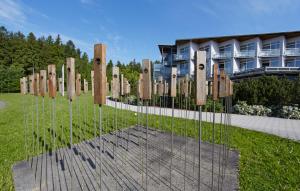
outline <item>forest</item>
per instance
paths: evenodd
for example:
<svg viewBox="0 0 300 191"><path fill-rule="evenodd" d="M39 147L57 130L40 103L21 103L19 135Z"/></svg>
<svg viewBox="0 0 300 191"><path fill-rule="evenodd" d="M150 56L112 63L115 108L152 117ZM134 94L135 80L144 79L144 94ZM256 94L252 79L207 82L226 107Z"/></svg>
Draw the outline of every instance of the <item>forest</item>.
<svg viewBox="0 0 300 191"><path fill-rule="evenodd" d="M15 32L8 31L5 27L1 26L0 29L0 92L4 93L11 92L19 92L19 78L32 74L33 70L38 71L42 69L47 69L47 65L52 64L56 64L57 73L57 77L61 77L61 67L66 61L66 57L74 57L75 59L76 71L80 72L83 78L87 79L90 83L90 72L92 69L93 58L89 58L86 52L82 52L70 39L65 44L59 35L54 37L50 35L46 37L44 36L37 38L35 34L31 32L26 36L21 31ZM133 94L136 90L136 83L139 75L141 63L133 61L129 63L122 63L119 61L114 62L110 59L107 63L107 73L108 81L110 82L112 74L112 68L114 65L120 67L120 71L129 81L132 87Z"/></svg>

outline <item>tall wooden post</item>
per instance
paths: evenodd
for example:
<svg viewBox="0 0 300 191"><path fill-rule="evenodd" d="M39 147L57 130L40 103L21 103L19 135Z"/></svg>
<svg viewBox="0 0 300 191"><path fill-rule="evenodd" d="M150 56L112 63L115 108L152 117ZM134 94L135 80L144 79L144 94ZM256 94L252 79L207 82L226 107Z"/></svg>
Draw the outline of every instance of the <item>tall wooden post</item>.
<svg viewBox="0 0 300 191"><path fill-rule="evenodd" d="M158 94L159 96L163 96L164 92L164 87L163 78L164 77L160 76L158 78Z"/></svg>
<svg viewBox="0 0 300 191"><path fill-rule="evenodd" d="M77 73L76 76L76 85L75 83L76 87L76 91L75 89L76 93L76 96L80 96L81 92L81 74Z"/></svg>
<svg viewBox="0 0 300 191"><path fill-rule="evenodd" d="M34 89L33 85L34 81L34 75L29 75L28 79L29 77L29 92L32 96L34 93Z"/></svg>
<svg viewBox="0 0 300 191"><path fill-rule="evenodd" d="M151 87L152 89L151 82L151 63L149 59L145 59L142 61L143 65L143 97L141 97L145 100L150 100L151 98Z"/></svg>
<svg viewBox="0 0 300 191"><path fill-rule="evenodd" d="M47 92L46 90L47 76L47 71L45 70L40 70L40 81L39 79L40 86L39 84L40 88L40 94L42 97L46 97L45 96Z"/></svg>
<svg viewBox="0 0 300 191"><path fill-rule="evenodd" d="M74 100L75 96L75 59L71 57L70 57L66 59L67 65L67 92L68 98L70 101Z"/></svg>
<svg viewBox="0 0 300 191"><path fill-rule="evenodd" d="M113 79L112 80L112 96L114 99L118 99L120 94L120 88L119 73L119 68L117 67L113 67L112 74Z"/></svg>
<svg viewBox="0 0 300 191"><path fill-rule="evenodd" d="M59 92L62 96L63 91L62 93L62 78L58 78L58 86Z"/></svg>
<svg viewBox="0 0 300 191"><path fill-rule="evenodd" d="M215 102L218 98L218 65L216 62L213 66L213 99Z"/></svg>
<svg viewBox="0 0 300 191"><path fill-rule="evenodd" d="M92 96L94 96L94 72L92 69L91 74L91 84L92 92Z"/></svg>
<svg viewBox="0 0 300 191"><path fill-rule="evenodd" d="M106 102L106 45L102 44L97 44L95 45L94 46L94 104L104 105Z"/></svg>
<svg viewBox="0 0 300 191"><path fill-rule="evenodd" d="M226 89L226 75L224 69L221 69L220 72L220 77L219 92L219 97L221 98L226 97L226 92L227 94Z"/></svg>
<svg viewBox="0 0 300 191"><path fill-rule="evenodd" d="M123 96L124 96L124 76L122 73L120 76L120 95Z"/></svg>
<svg viewBox="0 0 300 191"><path fill-rule="evenodd" d="M153 95L156 95L157 93L157 84L156 80L154 80L153 85Z"/></svg>
<svg viewBox="0 0 300 191"><path fill-rule="evenodd" d="M34 80L33 85L34 91L34 95L37 96L39 95L39 73L34 73Z"/></svg>
<svg viewBox="0 0 300 191"><path fill-rule="evenodd" d="M84 80L84 93L87 94L88 92L88 82L85 78Z"/></svg>
<svg viewBox="0 0 300 191"><path fill-rule="evenodd" d="M25 94L24 91L24 85L25 87L24 82L23 76L21 79L20 77L20 92L21 94Z"/></svg>
<svg viewBox="0 0 300 191"><path fill-rule="evenodd" d="M196 105L200 106L205 105L206 101L206 94L207 96L206 89L206 52L204 51L197 51L195 54L195 84L195 91Z"/></svg>
<svg viewBox="0 0 300 191"><path fill-rule="evenodd" d="M183 94L186 99L189 95L189 78L188 74L186 74L183 81Z"/></svg>
<svg viewBox="0 0 300 191"><path fill-rule="evenodd" d="M177 68L173 67L172 66L171 73L171 83L170 96L172 97L176 97L176 90L177 74Z"/></svg>
<svg viewBox="0 0 300 191"><path fill-rule="evenodd" d="M56 92L57 90L56 83L57 85L56 80L56 66L54 65L48 65L48 75L49 85L48 90L49 88L49 97L54 98L56 97Z"/></svg>

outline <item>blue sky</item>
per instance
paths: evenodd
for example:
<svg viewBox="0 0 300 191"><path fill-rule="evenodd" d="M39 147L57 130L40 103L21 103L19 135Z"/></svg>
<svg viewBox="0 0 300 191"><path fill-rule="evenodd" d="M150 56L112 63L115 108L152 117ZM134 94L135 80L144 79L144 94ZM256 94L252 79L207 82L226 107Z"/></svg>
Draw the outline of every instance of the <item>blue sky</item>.
<svg viewBox="0 0 300 191"><path fill-rule="evenodd" d="M138 61L142 59L147 58L154 60L160 58L157 44L173 44L175 39L240 34L272 32L300 30L300 0L294 0L179 0L84 0L23 0L0 0L0 25L4 25L7 29L15 31L19 30L25 33L34 32L38 37L42 35L55 35L60 34L64 42L71 39L77 47L88 53L90 59L93 55L93 44L100 42L107 44L107 59L118 60L122 62L128 62L134 59Z"/></svg>

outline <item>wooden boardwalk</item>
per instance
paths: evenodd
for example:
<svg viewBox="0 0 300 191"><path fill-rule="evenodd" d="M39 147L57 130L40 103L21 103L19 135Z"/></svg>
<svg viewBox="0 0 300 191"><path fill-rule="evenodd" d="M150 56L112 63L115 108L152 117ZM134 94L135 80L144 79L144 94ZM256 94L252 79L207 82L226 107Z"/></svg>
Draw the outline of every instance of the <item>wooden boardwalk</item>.
<svg viewBox="0 0 300 191"><path fill-rule="evenodd" d="M85 141L75 145L72 150L68 148L60 148L56 152L43 154L32 158L28 161L23 161L13 166L14 183L16 191L21 190L99 190L101 185L101 190L146 190L146 185L148 190L197 190L198 182L198 171L199 167L198 158L198 143L194 139L174 136L173 156L171 152L171 134L160 132L153 129L149 129L148 134L148 151L146 154L146 129L143 127L132 127L119 132L104 135L100 144L100 138ZM238 188L238 152L226 150L223 146L215 145L214 162L214 190L218 190L218 186L224 190L233 190ZM205 143L201 143L200 182L201 190L211 190L212 170L212 145ZM100 164L102 170L100 179ZM219 160L223 165L219 166ZM170 186L170 174L172 182ZM172 168L171 175L169 169ZM148 160L146 164L146 156Z"/></svg>

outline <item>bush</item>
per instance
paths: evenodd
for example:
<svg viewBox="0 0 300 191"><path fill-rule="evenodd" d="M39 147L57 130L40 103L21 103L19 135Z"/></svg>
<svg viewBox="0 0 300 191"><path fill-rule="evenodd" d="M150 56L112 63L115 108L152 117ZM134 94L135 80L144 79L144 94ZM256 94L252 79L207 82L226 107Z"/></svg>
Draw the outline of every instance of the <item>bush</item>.
<svg viewBox="0 0 300 191"><path fill-rule="evenodd" d="M240 101L235 105L234 106L234 111L239 114L248 115L266 116L270 116L272 112L273 111L269 108L261 105L246 105L248 104L244 101Z"/></svg>
<svg viewBox="0 0 300 191"><path fill-rule="evenodd" d="M295 105L293 106L283 106L280 111L280 117L291 119L300 119L300 110L298 106L299 105Z"/></svg>

